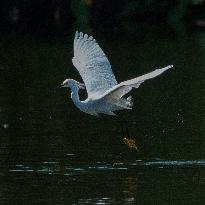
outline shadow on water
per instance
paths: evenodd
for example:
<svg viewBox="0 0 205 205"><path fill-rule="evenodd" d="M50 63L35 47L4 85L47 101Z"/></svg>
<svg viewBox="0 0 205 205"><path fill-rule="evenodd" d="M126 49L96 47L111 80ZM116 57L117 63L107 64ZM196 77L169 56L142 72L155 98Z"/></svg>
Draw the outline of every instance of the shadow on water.
<svg viewBox="0 0 205 205"><path fill-rule="evenodd" d="M125 80L169 64L174 64L174 68L162 76L145 83L137 90L132 93L135 105L132 111L124 112L124 117L128 120L132 136L140 146L140 152L129 151L123 143L118 123L110 117L96 118L80 112L75 107L68 96L69 91L63 90L54 93L53 89L67 77L81 80L71 62L73 35L68 36L67 42L43 42L32 39L28 36L21 38L9 36L0 38L0 96L0 177L1 181L0 190L0 200L6 204L164 204L204 204L205 176L204 165L205 167L204 108L204 69L205 37L204 33L200 32L181 39L175 39L169 36L153 39L148 33L143 39L128 38L121 36L111 41L99 37L98 41L107 54L113 66L113 70L119 81Z"/></svg>

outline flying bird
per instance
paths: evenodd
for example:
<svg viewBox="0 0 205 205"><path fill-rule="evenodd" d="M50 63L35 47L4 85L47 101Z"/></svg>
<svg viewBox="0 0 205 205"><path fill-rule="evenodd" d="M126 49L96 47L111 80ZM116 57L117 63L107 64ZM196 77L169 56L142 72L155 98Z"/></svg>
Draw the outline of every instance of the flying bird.
<svg viewBox="0 0 205 205"><path fill-rule="evenodd" d="M84 83L81 83L77 81L72 79L68 79L64 80L60 87L69 87L71 90L71 98L76 107L80 109L81 111L94 116L99 116L99 114L116 115L116 111L127 109L131 109L133 104L131 96L125 97L126 94L130 92L134 88L138 88L144 81L155 77L161 74L167 70L173 67L173 64L160 69L157 69L151 72L141 76L125 81L118 83L112 71L110 63L108 59L105 54L96 41L93 37L88 35L81 32L76 31L74 39L74 56L72 59L73 64L76 68L81 76ZM124 143L128 145L131 148L137 149L137 147L134 140L130 138L128 130L126 125L126 136L124 136L125 133L122 124L123 139ZM79 100L79 89L86 89L87 93L87 99L83 101Z"/></svg>

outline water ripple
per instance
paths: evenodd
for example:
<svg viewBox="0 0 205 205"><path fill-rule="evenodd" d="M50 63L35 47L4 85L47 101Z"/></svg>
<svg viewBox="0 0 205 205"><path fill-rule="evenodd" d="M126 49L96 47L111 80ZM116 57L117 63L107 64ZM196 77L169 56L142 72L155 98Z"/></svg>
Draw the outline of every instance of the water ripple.
<svg viewBox="0 0 205 205"><path fill-rule="evenodd" d="M81 165L77 166L65 165L60 165L60 163L51 161L51 162L46 161L36 164L17 164L13 166L13 167L9 169L9 172L23 172L32 173L32 172L52 175L57 174L70 175L74 175L91 172L97 172L118 171L129 171L135 170L141 168L143 169L152 167L153 168L161 169L174 168L180 168L185 167L183 168L194 167L201 167L201 168L205 167L205 160L164 160L157 159L153 160L145 161L141 160L137 160L134 162L122 163L124 162L108 163L96 162L95 164L89 165Z"/></svg>

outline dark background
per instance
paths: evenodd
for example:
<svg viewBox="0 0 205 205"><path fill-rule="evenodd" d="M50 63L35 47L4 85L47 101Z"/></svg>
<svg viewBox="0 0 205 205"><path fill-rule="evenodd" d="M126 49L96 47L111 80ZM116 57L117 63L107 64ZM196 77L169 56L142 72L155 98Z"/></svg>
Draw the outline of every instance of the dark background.
<svg viewBox="0 0 205 205"><path fill-rule="evenodd" d="M112 37L114 35L124 35L128 33L142 35L148 28L158 30L162 27L167 30L171 29L174 34L181 36L188 32L199 30L204 28L204 14L205 4L203 0L183 0L179 1L173 0L161 0L132 0L128 1L124 0L109 0L111 1L101 0L97 1L93 0L82 0L77 1L65 0L38 0L34 1L30 0L11 0L5 1L1 0L1 4L0 13L1 17L0 22L0 27L1 31L6 33L14 31L21 34L32 34L32 36L43 37L46 39L51 38L56 38L57 42L62 36L65 38L72 31L77 29L86 32L99 32L108 37Z"/></svg>
<svg viewBox="0 0 205 205"><path fill-rule="evenodd" d="M205 28L205 2L201 0L166 1L152 0L84 0L61 0L57 1L47 0L17 0L15 1L1 1L0 12L0 170L0 204L146 204L205 204L205 174L205 138L204 134L205 110L204 106ZM128 121L132 138L135 139L140 148L139 152L128 149L123 143L119 124L113 117L105 116L101 118L93 117L79 111L73 104L69 96L70 92L64 89L56 91L54 88L67 78L71 78L82 81L71 61L73 54L73 39L76 29L94 36L106 54L111 63L116 78L120 82L168 65L173 64L174 68L168 71L163 75L144 83L139 89L132 91L134 106L131 111L123 111L122 114Z"/></svg>

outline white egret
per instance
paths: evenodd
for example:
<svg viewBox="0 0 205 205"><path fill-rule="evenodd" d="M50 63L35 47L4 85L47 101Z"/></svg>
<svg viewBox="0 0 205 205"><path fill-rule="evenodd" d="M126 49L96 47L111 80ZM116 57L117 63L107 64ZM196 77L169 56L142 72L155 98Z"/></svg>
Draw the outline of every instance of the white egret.
<svg viewBox="0 0 205 205"><path fill-rule="evenodd" d="M173 67L173 64L160 69L157 69L147 74L125 81L118 83L112 71L111 66L105 54L96 41L93 37L88 35L81 32L76 31L74 41L74 56L72 60L73 64L81 75L84 84L72 79L66 79L61 85L61 87L69 87L71 90L71 98L76 106L82 111L91 115L98 116L99 114L116 115L115 111L126 109L131 109L132 105L133 105L131 97L123 97L134 88L138 88L144 81L155 77L161 74L165 71ZM131 148L136 148L134 140L126 138L129 137L124 135L123 141ZM86 89L88 96L86 100L82 101L79 98L79 89Z"/></svg>

